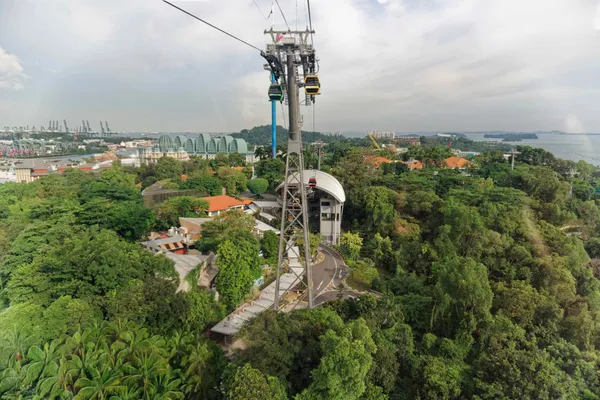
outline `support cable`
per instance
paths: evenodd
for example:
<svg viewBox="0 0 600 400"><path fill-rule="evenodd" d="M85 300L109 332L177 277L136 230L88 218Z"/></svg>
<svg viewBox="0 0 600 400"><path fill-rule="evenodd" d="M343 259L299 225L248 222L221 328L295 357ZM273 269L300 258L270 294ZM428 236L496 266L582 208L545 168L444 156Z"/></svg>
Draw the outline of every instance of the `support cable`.
<svg viewBox="0 0 600 400"><path fill-rule="evenodd" d="M263 17L266 21L268 24L269 22L269 20L268 19L261 10L259 6L258 5L255 0L253 0L254 4L258 10L259 12Z"/></svg>
<svg viewBox="0 0 600 400"><path fill-rule="evenodd" d="M277 5L281 14L288 29L288 31L291 31L291 29L283 12L281 8L278 0L275 0L275 2ZM166 0L162 0L164 1Z"/></svg>
<svg viewBox="0 0 600 400"><path fill-rule="evenodd" d="M232 38L248 46L261 52L262 50L259 48L233 35L219 28L212 24L181 8L173 4L166 0L163 0L163 2L171 6L192 17L219 31Z"/></svg>
<svg viewBox="0 0 600 400"><path fill-rule="evenodd" d="M286 130L287 129L287 125L286 121L285 110L282 102L281 105L282 114L283 122L283 126Z"/></svg>
<svg viewBox="0 0 600 400"><path fill-rule="evenodd" d="M307 0L307 4L309 21L309 26L311 34L311 45L315 46L314 45L313 31L311 13L310 4L310 0Z"/></svg>

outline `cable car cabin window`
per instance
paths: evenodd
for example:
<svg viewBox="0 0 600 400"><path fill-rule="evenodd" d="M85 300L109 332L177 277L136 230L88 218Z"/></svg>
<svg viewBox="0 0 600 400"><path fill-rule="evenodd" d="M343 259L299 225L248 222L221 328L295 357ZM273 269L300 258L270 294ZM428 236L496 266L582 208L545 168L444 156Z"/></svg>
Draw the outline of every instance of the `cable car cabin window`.
<svg viewBox="0 0 600 400"><path fill-rule="evenodd" d="M283 92L281 87L277 85L272 85L269 90L269 94L274 94L281 95Z"/></svg>

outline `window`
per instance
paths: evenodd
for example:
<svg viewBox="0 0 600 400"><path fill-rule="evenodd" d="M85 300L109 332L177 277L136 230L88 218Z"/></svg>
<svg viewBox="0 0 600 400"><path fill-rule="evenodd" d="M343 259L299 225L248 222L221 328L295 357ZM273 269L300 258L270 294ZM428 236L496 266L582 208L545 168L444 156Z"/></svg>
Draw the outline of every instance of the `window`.
<svg viewBox="0 0 600 400"><path fill-rule="evenodd" d="M320 204L323 206L329 206L331 205L330 201L324 201Z"/></svg>
<svg viewBox="0 0 600 400"><path fill-rule="evenodd" d="M332 221L334 217L335 214L323 213L322 212L321 219L323 221Z"/></svg>

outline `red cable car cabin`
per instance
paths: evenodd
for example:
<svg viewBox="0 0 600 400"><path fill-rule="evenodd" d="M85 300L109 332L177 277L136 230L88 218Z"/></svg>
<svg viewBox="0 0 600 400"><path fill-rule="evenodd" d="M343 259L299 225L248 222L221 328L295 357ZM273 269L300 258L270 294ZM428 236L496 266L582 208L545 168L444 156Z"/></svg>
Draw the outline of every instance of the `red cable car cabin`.
<svg viewBox="0 0 600 400"><path fill-rule="evenodd" d="M316 178L312 177L308 179L310 180L309 181L308 184L309 188L313 189L316 188L317 184L317 182Z"/></svg>

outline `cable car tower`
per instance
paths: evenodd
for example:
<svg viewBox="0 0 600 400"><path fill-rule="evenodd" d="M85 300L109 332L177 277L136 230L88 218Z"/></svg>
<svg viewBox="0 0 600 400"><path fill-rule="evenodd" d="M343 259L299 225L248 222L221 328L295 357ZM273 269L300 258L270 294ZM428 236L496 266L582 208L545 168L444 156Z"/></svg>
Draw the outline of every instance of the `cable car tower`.
<svg viewBox="0 0 600 400"><path fill-rule="evenodd" d="M262 54L269 64L264 67L271 71L276 81L282 80L285 98L289 111L289 134L283 192L283 199L278 260L274 305L275 310L279 310L281 298L288 292L299 288L304 294L309 308L313 307L313 289L309 233L308 228L307 189L305 185L303 151L299 113L299 87L305 87L306 97L305 105L312 104L315 96L320 90L320 84L315 73L315 52L312 45L308 41L309 36L315 33L307 28L303 31L279 31L272 28L264 33L271 36L272 42ZM294 283L283 288L280 287L280 277L286 273L294 274ZM302 268L292 267L286 259L286 255L288 260L295 257L301 259ZM305 244L303 254L292 254L298 245L298 239L302 239ZM317 83L319 88L318 92L313 89ZM309 93L309 84L312 89Z"/></svg>

